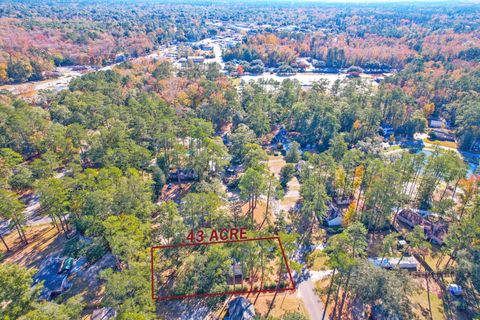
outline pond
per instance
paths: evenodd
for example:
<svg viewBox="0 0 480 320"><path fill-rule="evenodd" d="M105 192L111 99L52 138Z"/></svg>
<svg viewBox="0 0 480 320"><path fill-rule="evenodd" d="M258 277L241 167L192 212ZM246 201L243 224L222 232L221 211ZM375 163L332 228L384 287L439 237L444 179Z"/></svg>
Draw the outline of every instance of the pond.
<svg viewBox="0 0 480 320"><path fill-rule="evenodd" d="M467 177L469 177L474 174L474 173L479 174L477 168L478 170L478 164L474 162L467 159L463 153L462 155L464 160L467 165ZM427 158L433 155L433 151L423 149L418 152L425 154Z"/></svg>
<svg viewBox="0 0 480 320"><path fill-rule="evenodd" d="M240 77L243 81L248 82L251 80L257 81L260 80L274 80L280 82L286 79L298 80L302 86L311 86L314 81L327 80L330 86L337 80L342 80L347 78L345 74L314 73L298 73L291 75L285 76L281 76L276 74L268 73L265 73L257 75L245 75ZM372 84L376 84L375 79L372 75L362 74L361 73L360 78L365 80Z"/></svg>

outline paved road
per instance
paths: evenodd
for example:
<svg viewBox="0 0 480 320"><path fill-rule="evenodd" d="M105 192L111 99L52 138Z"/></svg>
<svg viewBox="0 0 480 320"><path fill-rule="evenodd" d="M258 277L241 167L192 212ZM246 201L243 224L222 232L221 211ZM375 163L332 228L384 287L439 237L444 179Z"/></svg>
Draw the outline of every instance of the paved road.
<svg viewBox="0 0 480 320"><path fill-rule="evenodd" d="M297 281L299 282L298 287L297 294L299 298L303 300L305 306L310 319L313 320L320 320L323 314L324 308L324 304L317 295L315 291L315 287L314 283L319 280L328 276L332 273L332 270L320 271L310 271L307 269L305 269L303 278Z"/></svg>
<svg viewBox="0 0 480 320"><path fill-rule="evenodd" d="M315 290L313 282L311 278L310 278L298 284L298 295L303 301L308 313L310 320L320 320L322 317L324 306L317 295L315 294Z"/></svg>
<svg viewBox="0 0 480 320"><path fill-rule="evenodd" d="M318 271L312 271L305 267L304 268L300 276L296 276L297 290L297 295L303 302L307 311L310 320L320 320L322 317L324 309L323 303L317 295L315 291L315 282L328 276L332 273L332 270ZM299 248L299 249L291 259L305 266L305 262L303 258L303 253L312 250L323 250L323 244L314 248L303 246Z"/></svg>

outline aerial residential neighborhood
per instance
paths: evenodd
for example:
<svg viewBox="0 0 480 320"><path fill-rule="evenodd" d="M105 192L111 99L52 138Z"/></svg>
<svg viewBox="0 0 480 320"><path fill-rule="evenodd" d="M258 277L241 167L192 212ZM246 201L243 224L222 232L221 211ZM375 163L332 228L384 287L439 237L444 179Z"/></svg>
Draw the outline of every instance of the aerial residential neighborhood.
<svg viewBox="0 0 480 320"><path fill-rule="evenodd" d="M475 1L422 0L310 1L268 1L70 0L66 1L8 0L0 3L0 319L98 320L199 319L254 320L425 319L480 319L480 4Z"/></svg>

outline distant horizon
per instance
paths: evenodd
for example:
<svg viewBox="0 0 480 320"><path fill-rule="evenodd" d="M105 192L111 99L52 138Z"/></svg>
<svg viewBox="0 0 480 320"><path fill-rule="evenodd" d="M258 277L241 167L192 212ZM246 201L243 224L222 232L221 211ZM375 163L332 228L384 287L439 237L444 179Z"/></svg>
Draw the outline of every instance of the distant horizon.
<svg viewBox="0 0 480 320"><path fill-rule="evenodd" d="M232 4L239 3L273 3L271 4L280 3L329 3L339 4L346 3L360 4L371 3L386 3L390 4L401 3L422 3L431 4L440 3L463 4L480 4L480 0L237 0L233 1L219 0L145 0L155 2L180 3L196 3L194 2L203 3L207 2L214 3L228 3ZM112 0L112 2L116 2L117 0ZM135 2L137 0L129 0ZM120 1L126 1L124 0L118 0Z"/></svg>
<svg viewBox="0 0 480 320"><path fill-rule="evenodd" d="M258 4L341 4L419 4L454 4L458 5L471 4L480 4L480 0L236 0L232 1L222 0L46 0L6 0L5 3L33 3L37 2L46 3L125 3L140 3L144 2L157 3L180 4L229 4L234 5L239 3Z"/></svg>

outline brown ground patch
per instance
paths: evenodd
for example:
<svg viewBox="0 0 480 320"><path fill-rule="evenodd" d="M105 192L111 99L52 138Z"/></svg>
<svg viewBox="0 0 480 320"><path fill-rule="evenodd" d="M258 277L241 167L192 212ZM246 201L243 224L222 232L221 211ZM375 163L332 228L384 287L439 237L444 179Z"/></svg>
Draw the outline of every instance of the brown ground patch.
<svg viewBox="0 0 480 320"><path fill-rule="evenodd" d="M323 271L329 269L327 265L328 258L327 255L318 250L314 250L309 258L309 268L314 271Z"/></svg>
<svg viewBox="0 0 480 320"><path fill-rule="evenodd" d="M3 254L3 258L2 262L15 263L29 268L38 266L44 259L61 251L63 248L65 240L66 240L64 236L59 236L57 229L50 224L45 224L25 228L25 233L29 244L24 244L20 239L17 232L13 232L6 236L5 239L10 248L10 252L6 252L5 247L1 246L1 253Z"/></svg>
<svg viewBox="0 0 480 320"><path fill-rule="evenodd" d="M458 146L456 142L447 141L435 140L429 140L428 138L424 140L427 143L441 146L456 149L458 149Z"/></svg>
<svg viewBox="0 0 480 320"><path fill-rule="evenodd" d="M265 214L266 210L266 202L262 201L263 200L258 200L256 207L254 210L254 220L257 227L258 229L261 225L263 229L264 228L269 224L267 223L272 223L275 221L275 217L272 212L273 211L269 209L269 215L268 219L264 219L266 218ZM247 215L247 214L251 215L251 213L248 213L248 202L242 206L242 213L243 215Z"/></svg>
<svg viewBox="0 0 480 320"><path fill-rule="evenodd" d="M286 164L286 162L283 157L284 156L275 156L273 155L268 157L268 161L267 163L270 171L275 174L275 175L278 179L281 170Z"/></svg>
<svg viewBox="0 0 480 320"><path fill-rule="evenodd" d="M283 210L288 211L294 207L297 202L300 198L300 189L301 187L297 177L294 176L288 183L287 186L287 191L284 196L281 200L280 203L281 207Z"/></svg>
<svg viewBox="0 0 480 320"><path fill-rule="evenodd" d="M264 293L258 294L248 297L255 307L256 314L262 316L262 318L267 316L268 311L270 316L276 317L278 318L289 312L299 312L307 317L305 308L303 304L302 300L298 299L295 292L282 292L277 294L276 298L271 310L269 311L272 301L275 295L274 293Z"/></svg>
<svg viewBox="0 0 480 320"><path fill-rule="evenodd" d="M176 182L171 182L173 183L167 183L162 189L162 190L158 199L158 202L160 202L172 200L174 201L182 197L188 193L193 184L192 182L183 182L180 184ZM168 186L169 184L172 186L169 190Z"/></svg>

